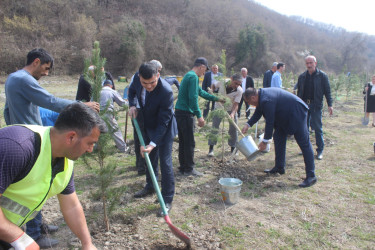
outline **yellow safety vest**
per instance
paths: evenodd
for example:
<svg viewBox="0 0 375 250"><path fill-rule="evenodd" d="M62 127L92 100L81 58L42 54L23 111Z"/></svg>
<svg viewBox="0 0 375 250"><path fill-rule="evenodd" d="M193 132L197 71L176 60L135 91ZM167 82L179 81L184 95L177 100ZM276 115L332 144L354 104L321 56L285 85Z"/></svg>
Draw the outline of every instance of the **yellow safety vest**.
<svg viewBox="0 0 375 250"><path fill-rule="evenodd" d="M34 165L28 174L21 180L12 184L8 187L0 198L0 206L7 219L18 226L21 226L30 220L34 218L41 209L48 198L60 193L65 189L69 182L73 171L73 161L72 161L64 157L64 170L56 175L54 179L52 176L52 159L50 133L50 127L45 127L33 125L23 125L41 136L41 144L40 153Z"/></svg>

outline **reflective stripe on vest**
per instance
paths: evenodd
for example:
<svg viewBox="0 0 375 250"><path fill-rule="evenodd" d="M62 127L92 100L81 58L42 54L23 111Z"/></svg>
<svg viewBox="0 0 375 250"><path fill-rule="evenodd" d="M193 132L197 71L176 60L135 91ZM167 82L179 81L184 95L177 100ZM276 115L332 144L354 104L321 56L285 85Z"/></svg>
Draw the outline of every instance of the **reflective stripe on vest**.
<svg viewBox="0 0 375 250"><path fill-rule="evenodd" d="M8 187L0 198L0 205L3 212L7 219L16 225L21 226L36 216L48 198L62 192L67 186L72 175L73 167L73 162L64 157L64 170L56 175L52 183L52 165L51 167L52 157L50 135L50 127L46 127L31 125L23 125L34 132L39 134L41 138L41 146L39 155L34 165L26 176L21 180L8 186Z"/></svg>

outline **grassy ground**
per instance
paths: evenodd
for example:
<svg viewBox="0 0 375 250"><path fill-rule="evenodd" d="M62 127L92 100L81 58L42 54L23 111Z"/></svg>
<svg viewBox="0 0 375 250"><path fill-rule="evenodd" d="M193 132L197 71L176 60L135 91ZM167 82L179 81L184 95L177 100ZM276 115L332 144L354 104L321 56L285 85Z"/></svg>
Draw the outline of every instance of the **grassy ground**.
<svg viewBox="0 0 375 250"><path fill-rule="evenodd" d="M234 163L228 163L229 149L225 148L225 163L221 162L219 149L216 150L216 158L207 158L208 147L205 134L197 131L195 139L197 144L196 161L197 169L205 173L204 177L196 178L177 175L178 159L178 144L174 143L173 158L176 176L176 193L170 217L173 223L188 235L193 241L193 249L333 249L375 249L375 160L373 147L375 128L361 125L361 120L363 106L362 99L358 96L347 101L343 99L335 102L334 117L328 117L326 111L323 118L326 146L323 160L315 162L318 181L313 187L301 189L297 186L304 177L304 165L302 156L298 155L299 149L294 140L288 140L286 175L268 176L262 170L273 167L274 161L273 144L270 153L262 155L250 163L240 154ZM155 196L142 199L135 199L131 196L144 185L144 176L137 176L134 166L135 160L134 154L126 155L115 153L107 159L118 164L115 179L112 186L122 190L120 202L111 217L111 231L106 233L103 228L101 203L94 194L99 190L96 175L97 164L91 160L89 169L81 159L76 161L75 170L76 189L82 202L95 243L99 249L183 249L184 245L171 234L163 219L157 218L155 214L159 206L155 201ZM59 97L74 99L79 76L73 77L44 77L41 85ZM46 220L61 226L61 231L55 235L61 242L57 249L67 249L75 244L72 234L65 225L58 211L55 199L48 203L44 213ZM219 177L236 177L243 181L240 200L235 206L227 206L222 201L218 181ZM4 85L0 85L0 105L4 104ZM119 119L120 126L124 132L125 114L120 114ZM126 83L116 83L117 89L122 93ZM132 128L129 122L128 133L128 140L132 141ZM259 124L260 131L265 127L262 119ZM242 118L239 121L241 128L246 120ZM313 148L315 140L312 134Z"/></svg>

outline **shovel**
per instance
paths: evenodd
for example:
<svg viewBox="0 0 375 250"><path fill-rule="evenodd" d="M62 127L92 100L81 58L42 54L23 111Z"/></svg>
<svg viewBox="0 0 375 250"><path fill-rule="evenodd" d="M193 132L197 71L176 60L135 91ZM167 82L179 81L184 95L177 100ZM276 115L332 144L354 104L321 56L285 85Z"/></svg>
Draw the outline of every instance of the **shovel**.
<svg viewBox="0 0 375 250"><path fill-rule="evenodd" d="M144 153L145 159L147 164L148 170L152 180L154 189L155 190L161 207L164 215L164 218L170 229L175 236L184 242L190 247L191 243L190 238L176 227L173 225L170 219L162 196L152 167L149 157L148 153ZM133 117L132 120L136 129L141 146L145 147L145 145L137 120Z"/></svg>
<svg viewBox="0 0 375 250"><path fill-rule="evenodd" d="M367 92L366 90L365 99L365 108L364 117L362 117L362 125L367 126L369 122L369 118L367 116L366 118L367 108Z"/></svg>

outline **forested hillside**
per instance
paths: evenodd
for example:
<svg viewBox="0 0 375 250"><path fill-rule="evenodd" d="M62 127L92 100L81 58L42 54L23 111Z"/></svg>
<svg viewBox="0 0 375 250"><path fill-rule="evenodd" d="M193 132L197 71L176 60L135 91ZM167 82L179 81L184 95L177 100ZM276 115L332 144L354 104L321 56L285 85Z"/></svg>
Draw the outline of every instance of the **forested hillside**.
<svg viewBox="0 0 375 250"><path fill-rule="evenodd" d="M164 73L182 74L191 67L193 59L198 56L205 56L210 64L218 61L222 50L226 49L228 73L246 66L252 76L259 76L267 69L273 61L282 61L286 63L288 71L297 73L304 70L303 58L308 52L317 56L320 67L328 72L339 73L344 71L373 73L375 68L375 37L357 33L347 32L342 29L297 17L289 18L268 9L252 1L242 0L66 0L0 0L0 73L10 73L24 65L26 53L34 47L45 47L56 59L54 74L77 74L82 72L84 65L83 61L91 52L93 42L97 40L101 42L102 56L107 58L106 68L114 74L131 75L143 60L159 59L165 68Z"/></svg>

